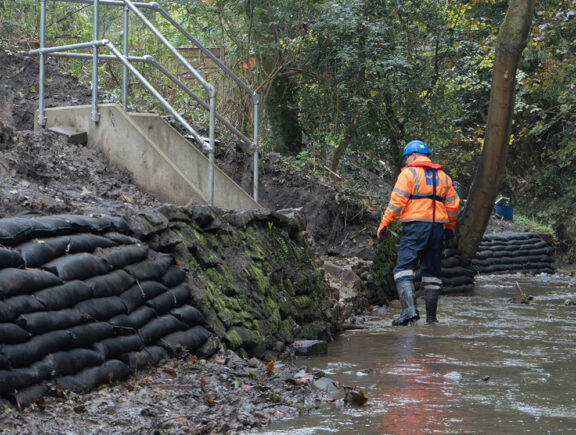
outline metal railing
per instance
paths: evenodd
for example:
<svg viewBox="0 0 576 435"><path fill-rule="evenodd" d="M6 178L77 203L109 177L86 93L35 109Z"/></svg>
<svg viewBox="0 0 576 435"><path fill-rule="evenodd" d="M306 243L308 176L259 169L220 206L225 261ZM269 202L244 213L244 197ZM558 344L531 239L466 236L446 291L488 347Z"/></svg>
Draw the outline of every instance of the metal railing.
<svg viewBox="0 0 576 435"><path fill-rule="evenodd" d="M216 118L227 128L243 141L250 144L254 154L253 199L258 202L258 141L259 137L258 122L259 96L211 52L203 46L181 26L156 2L151 3L133 2L129 0L114 1L110 0L41 0L41 10L40 48L29 52L40 55L39 106L38 124L42 126L46 125L44 101L45 89L45 55L92 59L92 122L99 122L98 103L98 63L100 59L119 61L123 63L122 100L123 109L127 112L127 98L128 76L131 72L185 128L209 153L209 204L213 205L215 122ZM141 12L138 8L147 8L157 11L242 88L251 95L254 105L254 122L253 141L249 139L216 111L216 89L201 76L178 51L153 25ZM93 42L45 48L46 21L46 1L89 4L93 4L94 9L93 30ZM180 80L150 55L139 57L128 55L128 34L129 12L133 13L163 44L206 90L210 98L210 102L206 103ZM144 62L152 65L201 105L205 110L209 110L209 140L208 144L162 96L130 62ZM99 40L99 5L124 6L123 33L123 55L109 40ZM92 54L82 53L71 53L67 51L92 48ZM99 55L99 47L106 47L113 55Z"/></svg>

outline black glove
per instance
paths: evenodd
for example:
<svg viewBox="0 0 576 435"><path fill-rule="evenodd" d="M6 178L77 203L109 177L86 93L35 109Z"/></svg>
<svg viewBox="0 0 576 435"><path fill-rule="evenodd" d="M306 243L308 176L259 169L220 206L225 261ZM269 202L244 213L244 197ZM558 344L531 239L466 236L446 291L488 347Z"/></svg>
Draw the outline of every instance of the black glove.
<svg viewBox="0 0 576 435"><path fill-rule="evenodd" d="M377 234L377 239L381 240L385 235L387 230L387 227L385 226L383 227L378 229Z"/></svg>

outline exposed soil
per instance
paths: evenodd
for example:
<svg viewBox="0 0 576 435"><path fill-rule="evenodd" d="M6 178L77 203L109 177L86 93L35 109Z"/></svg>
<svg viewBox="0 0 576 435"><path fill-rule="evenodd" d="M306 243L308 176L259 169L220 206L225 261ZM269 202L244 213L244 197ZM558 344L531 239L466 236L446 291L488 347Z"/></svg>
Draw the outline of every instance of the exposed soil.
<svg viewBox="0 0 576 435"><path fill-rule="evenodd" d="M4 433L100 433L104 432L131 433L236 433L264 425L272 420L295 415L329 403L345 404L342 387L334 397L313 386L314 376L307 374L296 375L290 363L272 368L257 361L243 361L231 353L221 353L209 361L171 360L161 367L148 370L120 385L104 386L96 392L81 396L60 391L25 410L0 411L0 430ZM0 218L25 213L48 214L103 211L124 217L162 205L153 196L137 187L128 172L111 166L97 149L71 144L53 132L33 132L34 112L37 108L38 66L37 59L0 51L0 191ZM262 163L259 201L269 209L303 207L319 254L367 258L372 258L372 238L381 212L335 201L336 191L332 186L314 182L283 166L273 156ZM48 63L47 68L47 106L89 104L91 91ZM251 192L252 158L223 145L218 156L223 168L245 188ZM491 223L496 231L522 229L503 221Z"/></svg>

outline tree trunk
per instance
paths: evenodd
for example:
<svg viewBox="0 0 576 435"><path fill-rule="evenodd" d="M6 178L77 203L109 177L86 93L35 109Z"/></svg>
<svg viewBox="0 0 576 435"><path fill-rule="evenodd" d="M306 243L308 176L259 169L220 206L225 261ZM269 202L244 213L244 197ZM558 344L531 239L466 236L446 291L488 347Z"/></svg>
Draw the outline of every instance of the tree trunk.
<svg viewBox="0 0 576 435"><path fill-rule="evenodd" d="M530 30L534 8L534 0L510 0L508 11L501 27L496 48L488 115L483 148L479 164L473 181L465 210L457 224L458 247L462 252L464 257L470 260L474 257L488 223L505 172L514 106L515 76L517 67Z"/></svg>

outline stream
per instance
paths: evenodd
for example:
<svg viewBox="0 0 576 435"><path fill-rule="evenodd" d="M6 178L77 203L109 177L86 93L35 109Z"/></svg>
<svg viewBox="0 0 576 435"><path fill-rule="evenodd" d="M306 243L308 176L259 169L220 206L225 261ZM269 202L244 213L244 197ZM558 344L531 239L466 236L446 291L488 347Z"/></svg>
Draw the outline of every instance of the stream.
<svg viewBox="0 0 576 435"><path fill-rule="evenodd" d="M438 309L439 324L426 325L422 319L414 326L392 327L389 322L400 313L398 308L367 318L368 329L348 331L340 335L334 343L329 344L327 355L297 359L298 365L310 373L321 372L341 385L365 390L369 401L363 406L348 405L339 400L310 414L273 423L259 434L401 434L452 433L576 433L576 278L568 274L542 275L534 276L518 275L490 275L477 277L474 293L464 296L441 296ZM533 298L528 304L518 302L522 293ZM418 299L420 315L425 318L424 300Z"/></svg>

